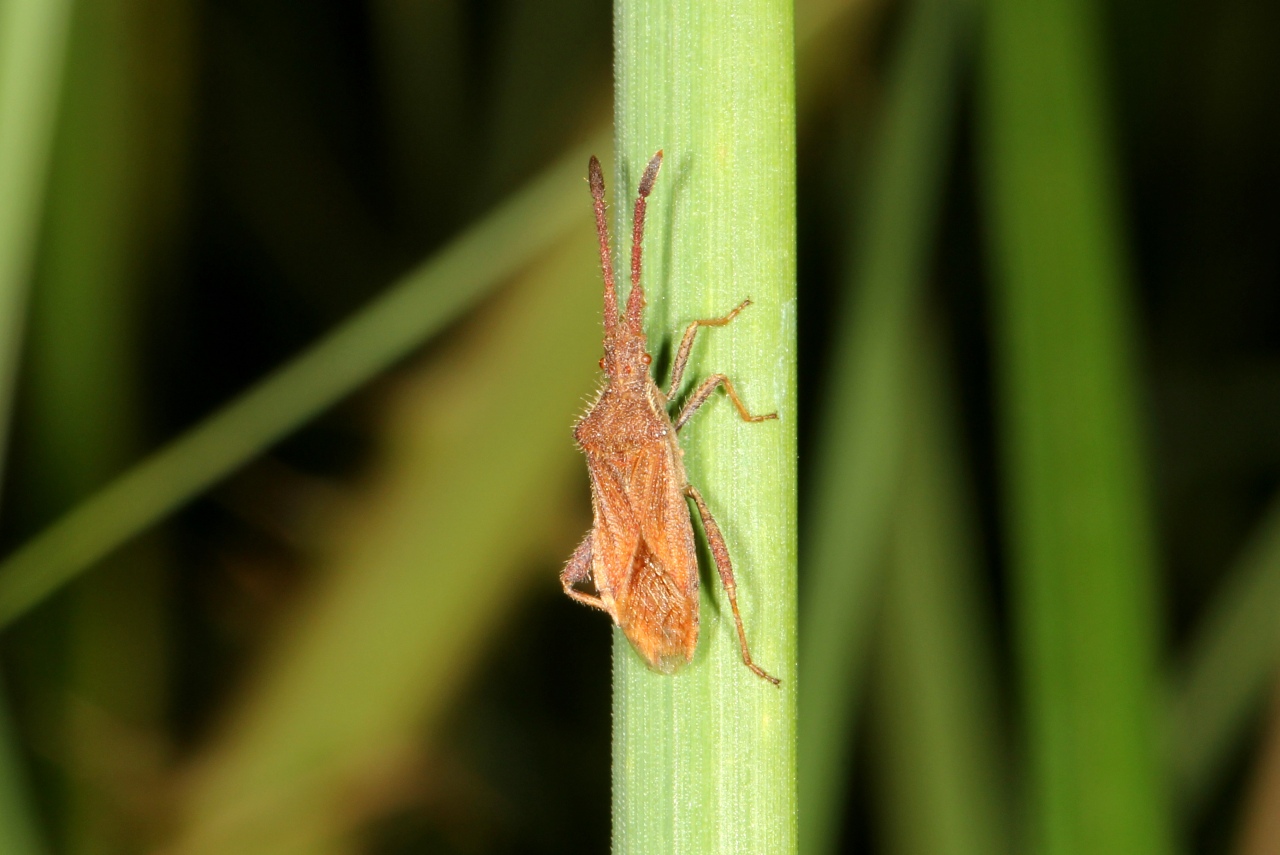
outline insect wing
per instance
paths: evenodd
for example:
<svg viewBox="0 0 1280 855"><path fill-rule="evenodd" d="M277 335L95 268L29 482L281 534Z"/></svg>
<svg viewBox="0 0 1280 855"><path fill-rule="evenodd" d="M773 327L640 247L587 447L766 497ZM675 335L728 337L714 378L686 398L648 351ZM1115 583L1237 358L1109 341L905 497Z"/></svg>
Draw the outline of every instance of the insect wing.
<svg viewBox="0 0 1280 855"><path fill-rule="evenodd" d="M688 508L679 490L681 478L675 471L670 446L663 442L655 442L635 456L626 496L640 525L640 536L682 594L697 593L697 571L692 528Z"/></svg>
<svg viewBox="0 0 1280 855"><path fill-rule="evenodd" d="M628 572L640 538L640 529L627 497L623 472L611 465L609 459L595 458L591 470L591 481L594 518L593 535L593 577L597 590L602 594L613 594L625 584Z"/></svg>
<svg viewBox="0 0 1280 855"><path fill-rule="evenodd" d="M675 473L669 445L659 442L648 444L631 456L625 495L639 526L639 538L624 581L617 590L620 624L635 647L657 669L668 673L691 659L697 642L697 569L689 514L674 486Z"/></svg>

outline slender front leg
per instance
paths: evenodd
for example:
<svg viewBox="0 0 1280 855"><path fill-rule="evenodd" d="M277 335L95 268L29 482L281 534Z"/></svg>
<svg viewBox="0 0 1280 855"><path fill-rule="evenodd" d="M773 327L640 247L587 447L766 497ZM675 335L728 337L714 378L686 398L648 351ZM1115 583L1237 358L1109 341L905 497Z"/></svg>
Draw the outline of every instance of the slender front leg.
<svg viewBox="0 0 1280 855"><path fill-rule="evenodd" d="M588 532L581 544L577 547L561 573L561 581L564 592L573 599L584 604L608 612L601 598L578 591L575 585L591 580L592 554L592 532Z"/></svg>
<svg viewBox="0 0 1280 855"><path fill-rule="evenodd" d="M718 386L723 385L726 392L735 406L742 420L749 422L757 422L778 418L776 413L752 415L738 396L731 382L726 375L716 374L707 378L687 400L677 418L674 426L677 431L689 420L694 413L710 396Z"/></svg>
<svg viewBox="0 0 1280 855"><path fill-rule="evenodd" d="M776 685L780 685L780 680L765 671L754 663L750 654L736 595L736 582L727 548L720 530L699 492L689 483L684 490L686 496L693 499L698 509L706 535L709 547L731 607L735 622L743 661L750 670L758 676Z"/></svg>
<svg viewBox="0 0 1280 855"><path fill-rule="evenodd" d="M751 304L752 300L746 299L729 313L721 318L697 320L690 323L684 332L673 363L669 390L666 397L670 400L674 397L684 373L694 340L699 328L705 326L724 326L734 319L742 310Z"/></svg>

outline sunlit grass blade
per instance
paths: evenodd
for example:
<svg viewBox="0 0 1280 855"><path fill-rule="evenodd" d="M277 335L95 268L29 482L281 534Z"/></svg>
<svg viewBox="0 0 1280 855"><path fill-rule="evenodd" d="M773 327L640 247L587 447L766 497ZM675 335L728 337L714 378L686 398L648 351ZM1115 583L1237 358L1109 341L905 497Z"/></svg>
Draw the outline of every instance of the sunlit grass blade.
<svg viewBox="0 0 1280 855"><path fill-rule="evenodd" d="M887 823L879 836L896 855L995 855L1010 852L1010 818L995 677L997 667L991 635L991 618L980 589L976 522L964 483L957 427L935 331L917 321L913 330L917 345L910 364L903 480L899 493L877 642L879 653L875 684L875 749L883 785L878 800Z"/></svg>
<svg viewBox="0 0 1280 855"><path fill-rule="evenodd" d="M1221 782L1225 767L1248 725L1264 701L1280 666L1280 625L1275 616L1280 597L1280 502L1274 502L1240 559L1209 606L1190 642L1182 669L1176 674L1168 739L1174 781L1181 804L1194 811L1202 807Z"/></svg>
<svg viewBox="0 0 1280 855"><path fill-rule="evenodd" d="M583 162L594 145L572 152L437 255L399 281L384 296L212 416L143 461L0 563L0 626L9 623L94 562L240 466L421 344L580 222Z"/></svg>
<svg viewBox="0 0 1280 855"><path fill-rule="evenodd" d="M882 559L901 469L907 370L939 200L965 14L963 5L951 0L917 0L910 8L894 64L886 107L868 175L869 184L851 245L850 280L857 292L844 304L833 353L830 385L820 404L821 420L805 551L806 569L801 645L803 670L800 740L801 846L806 855L832 851L837 837L857 694L862 678L878 562Z"/></svg>
<svg viewBox="0 0 1280 855"><path fill-rule="evenodd" d="M490 634L529 582L531 552L544 552L571 477L579 473L568 424L595 378L599 349L598 290L587 191L577 175L580 233L485 310L441 360L398 385L387 421L387 436L357 507L344 508L328 531L316 588L307 594L225 727L188 771L192 784L174 851L186 855L264 855L317 851L350 834L363 818L384 813L406 771L422 764L421 734L429 734Z"/></svg>
<svg viewBox="0 0 1280 855"><path fill-rule="evenodd" d="M1031 787L1029 846L1044 854L1107 853L1154 855L1172 851L1171 817L1159 758L1157 637L1155 569L1131 342L1134 334L1114 176L1108 146L1093 4L1056 0L1030 5L1013 0L991 0L986 4L982 151L990 226L1006 484L1005 498Z"/></svg>
<svg viewBox="0 0 1280 855"><path fill-rule="evenodd" d="M746 630L756 662L783 680L776 688L744 668L726 600L711 566L704 566L701 635L695 660L673 677L649 671L619 633L614 636L613 848L615 853L792 853L795 848L795 644L796 480L794 109L792 7L782 0L756 0L728 5L685 0L618 0L615 9L617 161L612 186L619 235L629 235L630 204L643 166L660 147L666 155L649 208L645 246L646 328L655 353L689 320L719 316L749 296L755 303L730 325L702 332L690 363L689 383L716 371L729 375L748 406L758 412L778 411L780 421L745 424L719 394L681 431L688 472L723 529L733 560Z"/></svg>

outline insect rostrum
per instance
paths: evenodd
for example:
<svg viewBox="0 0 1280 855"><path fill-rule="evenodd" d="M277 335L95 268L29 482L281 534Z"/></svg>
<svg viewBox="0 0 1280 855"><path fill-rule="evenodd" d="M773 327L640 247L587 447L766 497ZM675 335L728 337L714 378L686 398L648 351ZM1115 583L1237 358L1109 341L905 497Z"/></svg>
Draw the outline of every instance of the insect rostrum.
<svg viewBox="0 0 1280 855"><path fill-rule="evenodd" d="M692 659L697 644L699 623L698 572L693 531L687 500L692 499L702 521L709 547L732 610L744 663L753 673L776 685L780 681L755 664L750 654L736 595L736 583L726 542L700 493L687 480L677 433L718 387L722 386L743 420L753 422L777 418L776 414L751 415L724 374L711 375L694 390L673 421L667 408L681 381L697 331L703 326L724 326L751 303L748 298L722 318L692 321L685 330L674 358L668 392L662 393L649 373L650 358L642 325L645 300L640 276L646 204L663 158L659 150L647 165L640 182L634 211L631 253L631 287L624 313L620 314L610 252L601 166L593 155L588 167L604 281L604 355L600 363L606 379L594 404L574 429L575 440L587 458L595 523L560 574L564 590L571 598L608 613L651 668L669 674ZM595 594L578 587L593 583Z"/></svg>

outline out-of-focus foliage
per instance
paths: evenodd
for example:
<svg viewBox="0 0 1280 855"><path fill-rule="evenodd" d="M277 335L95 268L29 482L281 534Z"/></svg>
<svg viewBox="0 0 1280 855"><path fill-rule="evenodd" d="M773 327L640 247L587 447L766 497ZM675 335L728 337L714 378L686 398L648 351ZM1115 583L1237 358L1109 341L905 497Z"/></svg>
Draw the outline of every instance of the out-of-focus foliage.
<svg viewBox="0 0 1280 855"><path fill-rule="evenodd" d="M609 5L578 0L374 0L370 3L173 0L0 0L0 595L5 698L0 713L0 853L603 852L610 831L609 624L560 595L555 573L589 522L585 476L568 428L592 390L600 302L584 173L587 147L607 156L612 53ZM969 853L1278 852L1277 610L1280 606L1280 303L1276 199L1280 189L1280 10L1257 0L1020 4L1006 0L800 0L796 13L800 510L800 821L803 852ZM650 276L663 277L680 222L656 217ZM697 793L676 789L648 815L698 816ZM630 751L661 757L681 742L656 730ZM750 804L742 779L723 780L720 804ZM713 19L697 19L702 46L716 56ZM661 39L631 61L666 63ZM732 535L735 512L708 495ZM615 201L631 189L609 171ZM781 769L789 748L764 747Z"/></svg>

